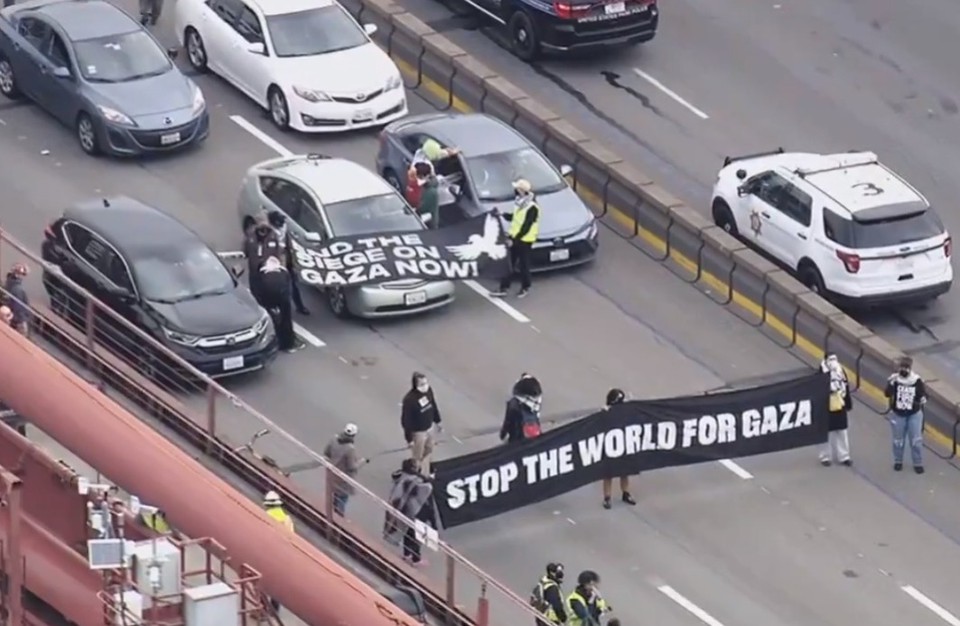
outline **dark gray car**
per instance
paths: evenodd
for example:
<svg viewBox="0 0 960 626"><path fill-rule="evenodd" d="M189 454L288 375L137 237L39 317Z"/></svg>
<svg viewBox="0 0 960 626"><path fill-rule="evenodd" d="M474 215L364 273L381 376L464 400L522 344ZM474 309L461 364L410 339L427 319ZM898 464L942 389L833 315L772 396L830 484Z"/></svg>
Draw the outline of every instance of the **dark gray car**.
<svg viewBox="0 0 960 626"><path fill-rule="evenodd" d="M106 153L118 156L167 151L198 143L208 137L209 121L203 94L194 82L182 74L173 62L174 51L166 52L149 32L122 10L102 0L32 0L0 10L0 93L11 99L24 96L32 100L64 124L74 129L81 148L88 154Z"/></svg>
<svg viewBox="0 0 960 626"><path fill-rule="evenodd" d="M413 155L427 139L435 139L442 147L458 147L459 155L445 159L435 166L446 182L441 193L440 225L484 214L496 208L505 213L511 212L514 198L513 181L523 178L532 184L542 211L538 241L533 245L533 271L556 269L585 263L594 259L598 246L598 230L595 216L564 179L573 170L568 166L554 167L538 149L511 127L492 117L481 114L436 113L409 117L389 125L384 129L377 159L377 170L392 186L402 189Z"/></svg>

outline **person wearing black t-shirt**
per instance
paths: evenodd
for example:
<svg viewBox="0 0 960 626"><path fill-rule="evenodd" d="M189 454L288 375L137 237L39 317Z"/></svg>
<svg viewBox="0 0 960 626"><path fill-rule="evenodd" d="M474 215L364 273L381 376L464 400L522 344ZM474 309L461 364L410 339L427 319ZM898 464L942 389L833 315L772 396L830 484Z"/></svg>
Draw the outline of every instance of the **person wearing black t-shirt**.
<svg viewBox="0 0 960 626"><path fill-rule="evenodd" d="M925 473L922 461L923 435L923 406L926 401L926 391L923 379L912 370L913 360L909 357L903 357L900 361L898 371L889 377L885 391L890 404L890 421L892 426L894 467L895 471L902 471L905 447L908 439L910 446L914 470L918 474Z"/></svg>

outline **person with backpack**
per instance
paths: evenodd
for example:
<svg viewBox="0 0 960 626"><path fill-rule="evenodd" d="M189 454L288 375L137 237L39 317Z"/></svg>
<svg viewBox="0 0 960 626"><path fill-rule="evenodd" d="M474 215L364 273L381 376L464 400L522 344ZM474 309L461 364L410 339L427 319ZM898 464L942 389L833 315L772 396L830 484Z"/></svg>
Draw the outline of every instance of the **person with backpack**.
<svg viewBox="0 0 960 626"><path fill-rule="evenodd" d="M621 494L621 500L625 503L632 506L637 504L630 492L629 480L629 476L619 476L619 483ZM612 508L612 487L613 477L605 477L602 482L603 504L603 508L608 510ZM606 397L606 410L608 410L613 406L625 402L625 393L621 389L615 388L609 391Z"/></svg>
<svg viewBox="0 0 960 626"><path fill-rule="evenodd" d="M542 404L542 388L538 379L528 374L524 373L514 386L512 392L512 396L506 405L506 409L500 433L500 440L512 444L519 443L538 437L542 432L540 417L540 412Z"/></svg>
<svg viewBox="0 0 960 626"><path fill-rule="evenodd" d="M548 563L546 567L546 573L534 588L531 595L530 602L531 607L544 616L544 620L537 620L537 626L563 625L567 620L564 597L561 586L564 578L564 566L560 563Z"/></svg>

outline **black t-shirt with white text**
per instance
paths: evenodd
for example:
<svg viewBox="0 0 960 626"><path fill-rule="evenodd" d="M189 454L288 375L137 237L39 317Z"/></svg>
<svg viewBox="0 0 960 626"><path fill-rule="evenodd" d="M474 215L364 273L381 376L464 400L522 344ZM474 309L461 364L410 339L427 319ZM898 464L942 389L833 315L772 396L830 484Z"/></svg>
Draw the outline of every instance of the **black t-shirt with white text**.
<svg viewBox="0 0 960 626"><path fill-rule="evenodd" d="M915 372L907 376L896 374L889 378L885 392L885 396L889 399L891 411L898 416L905 417L912 415L921 410L926 394L924 381Z"/></svg>

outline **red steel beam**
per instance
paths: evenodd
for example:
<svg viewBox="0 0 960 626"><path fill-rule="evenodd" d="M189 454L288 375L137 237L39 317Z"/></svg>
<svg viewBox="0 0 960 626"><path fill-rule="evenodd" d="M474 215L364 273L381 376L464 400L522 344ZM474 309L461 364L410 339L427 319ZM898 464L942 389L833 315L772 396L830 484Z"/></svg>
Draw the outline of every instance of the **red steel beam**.
<svg viewBox="0 0 960 626"><path fill-rule="evenodd" d="M263 574L262 585L269 594L302 619L315 626L420 626L375 590L300 537L286 534L254 503L121 407L8 326L0 324L0 397L11 408L129 492L143 495L168 514L171 523L192 537L213 536L238 561L247 563Z"/></svg>

